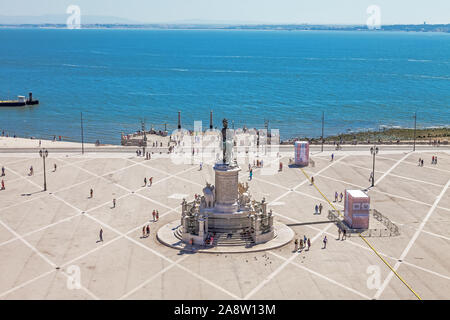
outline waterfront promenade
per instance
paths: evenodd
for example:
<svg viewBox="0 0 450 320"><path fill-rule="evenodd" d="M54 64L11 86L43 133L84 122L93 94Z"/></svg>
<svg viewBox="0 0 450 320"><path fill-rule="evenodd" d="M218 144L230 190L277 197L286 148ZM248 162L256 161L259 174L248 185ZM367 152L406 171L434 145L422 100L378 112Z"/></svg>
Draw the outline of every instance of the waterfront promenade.
<svg viewBox="0 0 450 320"><path fill-rule="evenodd" d="M197 164L176 164L155 149L151 160L136 156L136 147L86 145L86 153L82 156L80 144L43 141L42 145L50 151L47 161L47 192L43 191L43 170L36 139L29 145L5 142L6 138L0 140L0 165L5 167L5 188L0 194L0 299L417 299L360 237L352 236L343 241L339 240L336 226L328 220L326 213L331 207L324 197L333 200L335 191L342 192L345 188L368 189L372 206L393 221L400 228L400 235L395 237L371 237L367 239L377 251L423 299L450 299L450 152L448 147L417 147L416 152L411 152L411 146L381 146L376 158L375 187L371 188L368 179L372 169L372 158L367 146L344 146L339 152L328 146L320 153L320 146L312 146L311 153L315 165L304 170L308 176L314 176L317 190L300 169L288 167L289 158L293 158L292 146L280 147L280 161L284 163L283 170L272 175L264 175L260 169L254 169L253 178L249 183L254 198L266 198L275 213L275 220L289 225L299 239L305 235L312 240L311 250L293 254L294 243L269 251L241 254L214 254L188 253L170 248L158 242L155 236L159 228L181 216L181 199L192 200L193 196L200 193L206 182L214 182L212 163L204 163L202 171ZM73 288L70 281L78 269L81 288ZM379 285L374 288L370 270L379 270ZM314 215L314 206L321 202L324 208L321 215ZM142 238L142 226L150 225L150 237ZM241 181L248 181L247 166L242 166ZM144 186L143 178L154 177L152 186ZM159 210L159 221L152 222L152 210ZM326 250L321 248L325 234L329 240ZM432 155L438 156L438 165L430 165ZM423 168L417 165L419 157L425 160ZM332 204L342 211L343 201ZM99 228L103 229L103 241L99 242ZM34 167L34 175L28 176L30 166ZM93 197L88 196L92 187Z"/></svg>

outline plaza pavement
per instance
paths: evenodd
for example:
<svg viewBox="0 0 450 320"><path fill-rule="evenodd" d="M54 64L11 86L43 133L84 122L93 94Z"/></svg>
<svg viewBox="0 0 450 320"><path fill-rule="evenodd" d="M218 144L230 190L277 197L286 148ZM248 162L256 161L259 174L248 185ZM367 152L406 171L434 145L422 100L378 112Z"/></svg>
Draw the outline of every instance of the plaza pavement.
<svg viewBox="0 0 450 320"><path fill-rule="evenodd" d="M250 191L254 199L265 197L276 214L275 219L290 226L299 238L305 235L313 240L311 250L293 254L293 243L270 251L241 254L208 254L183 252L167 247L156 240L155 233L161 226L180 218L182 197L192 200L195 193L200 194L206 181L214 183L214 173L210 164L204 164L202 172L197 165L172 163L170 159L157 155L151 160L144 160L133 152L95 154L50 153L47 162L47 192L43 192L42 158L35 154L0 153L0 165L6 167L5 190L0 192L0 299L417 299L414 295L393 273L362 239L354 235L343 241L337 241L337 227L328 221L326 214L331 207L299 168L288 168L289 153L282 153L283 171L272 175L264 175L260 169L255 169ZM399 226L400 235L396 237L366 238L376 250L422 299L450 299L450 152L446 149L409 152L382 147L376 161L376 187L368 189L372 206ZM315 166L305 168L305 174L314 176L317 188L332 201L335 191L343 192L345 188L366 189L371 185L368 180L372 167L372 158L368 151L334 151L336 160L330 161L330 150L322 153L313 151ZM72 271L80 268L81 289L70 287ZM368 268L379 268L380 275L377 287L370 286L371 280ZM142 226L150 224L151 236L142 239ZM159 209L160 221L151 223L151 211ZM321 215L314 215L314 205L321 203L325 206ZM247 165L244 164L240 176L241 181L248 181ZM142 185L145 177L154 176L152 187ZM324 234L329 238L327 249L321 249ZM438 155L438 165L430 165L431 155ZM417 166L418 158L425 158L424 168ZM104 228L103 242L98 242L100 228ZM35 171L34 176L27 176L31 164ZM94 188L94 197L89 199L89 188ZM117 198L117 208L112 208L112 198ZM335 206L341 210L343 203L337 202ZM59 167L53 172L54 162Z"/></svg>

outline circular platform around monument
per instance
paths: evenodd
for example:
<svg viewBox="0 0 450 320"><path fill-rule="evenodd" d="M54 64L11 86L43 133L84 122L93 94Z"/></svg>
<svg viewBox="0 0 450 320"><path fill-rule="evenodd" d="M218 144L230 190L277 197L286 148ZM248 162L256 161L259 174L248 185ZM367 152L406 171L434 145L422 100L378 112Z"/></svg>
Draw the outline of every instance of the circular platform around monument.
<svg viewBox="0 0 450 320"><path fill-rule="evenodd" d="M278 248L287 244L294 238L294 231L290 228L282 223L274 222L275 237L268 242L250 246L235 244L227 246L226 244L215 246L204 246L184 244L181 240L177 232L181 226L179 220L176 220L161 227L157 233L157 240L163 244L172 248L184 251L206 253L245 253L270 250L273 249Z"/></svg>

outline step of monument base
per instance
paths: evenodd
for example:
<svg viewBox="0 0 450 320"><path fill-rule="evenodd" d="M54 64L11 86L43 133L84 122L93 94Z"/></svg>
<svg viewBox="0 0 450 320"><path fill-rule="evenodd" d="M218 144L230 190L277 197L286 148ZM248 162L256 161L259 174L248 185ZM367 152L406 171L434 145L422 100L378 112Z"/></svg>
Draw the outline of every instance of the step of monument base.
<svg viewBox="0 0 450 320"><path fill-rule="evenodd" d="M242 236L238 234L222 233L216 233L214 239L213 244L210 246L234 246L253 245L255 244L253 238L249 236ZM182 228L180 227L175 230L174 235L180 240L182 240ZM274 238L275 236L276 238L276 232L275 234Z"/></svg>
<svg viewBox="0 0 450 320"><path fill-rule="evenodd" d="M285 245L292 241L294 234L293 230L284 224L278 222L274 222L274 233L276 237L269 241L257 244L249 243L246 239L238 238L236 233L232 238L227 238L228 233L217 235L213 245L202 246L197 244L191 245L182 241L182 232L180 226L180 221L176 220L161 227L157 232L157 240L162 244L177 250L198 253L211 253L218 254L241 253L246 253L263 251L275 249Z"/></svg>

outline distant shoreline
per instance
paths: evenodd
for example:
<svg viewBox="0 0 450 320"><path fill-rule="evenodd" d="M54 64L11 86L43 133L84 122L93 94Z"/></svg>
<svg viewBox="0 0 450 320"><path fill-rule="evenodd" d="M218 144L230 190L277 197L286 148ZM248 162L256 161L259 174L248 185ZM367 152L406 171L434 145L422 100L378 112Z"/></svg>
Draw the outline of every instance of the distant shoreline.
<svg viewBox="0 0 450 320"><path fill-rule="evenodd" d="M356 142L361 143L370 143L379 142L391 144L406 143L410 142L414 140L414 128L387 128L379 131L365 131L337 134L339 135L326 136L324 139L325 143L338 143L341 141L348 143ZM426 128L416 129L416 142L423 142L427 143L439 140L441 144L448 144L450 141L450 127L446 127ZM286 144L293 143L294 140L307 140L314 144L321 142L321 138L298 137L284 141Z"/></svg>
<svg viewBox="0 0 450 320"><path fill-rule="evenodd" d="M380 28L372 30L365 25L320 25L298 24L284 24L280 25L264 24L251 24L245 25L223 24L82 24L79 29L84 29L93 30L97 29L102 30L197 30L204 31L208 30L263 31L359 31L382 32L414 32L423 33L427 32L444 33L450 33L450 24L432 24L410 25L382 25ZM0 24L0 29L67 29L67 24L62 24L45 23L39 24Z"/></svg>
<svg viewBox="0 0 450 320"><path fill-rule="evenodd" d="M365 131L326 136L324 137L324 144L333 144L337 143L344 144L369 144L373 143L388 144L410 144L414 139L414 129L410 128L386 128L385 130L377 131ZM428 144L439 141L441 145L450 145L450 127L426 128L416 129L416 144ZM321 144L321 137L293 137L291 138L279 141L281 145L291 145L296 141L308 141L312 144ZM40 137L27 137L16 135L16 137L22 141L28 141L33 144L33 141L52 141L52 139ZM56 136L54 140L60 144L80 144L81 140L72 139L62 136L62 141L57 141L59 140ZM114 146L121 146L120 142L116 144L104 143L100 141L101 145ZM6 137L7 132L5 130L5 136L0 135L0 139ZM86 145L95 145L91 142L85 142ZM9 138L13 138L13 135L9 135Z"/></svg>

